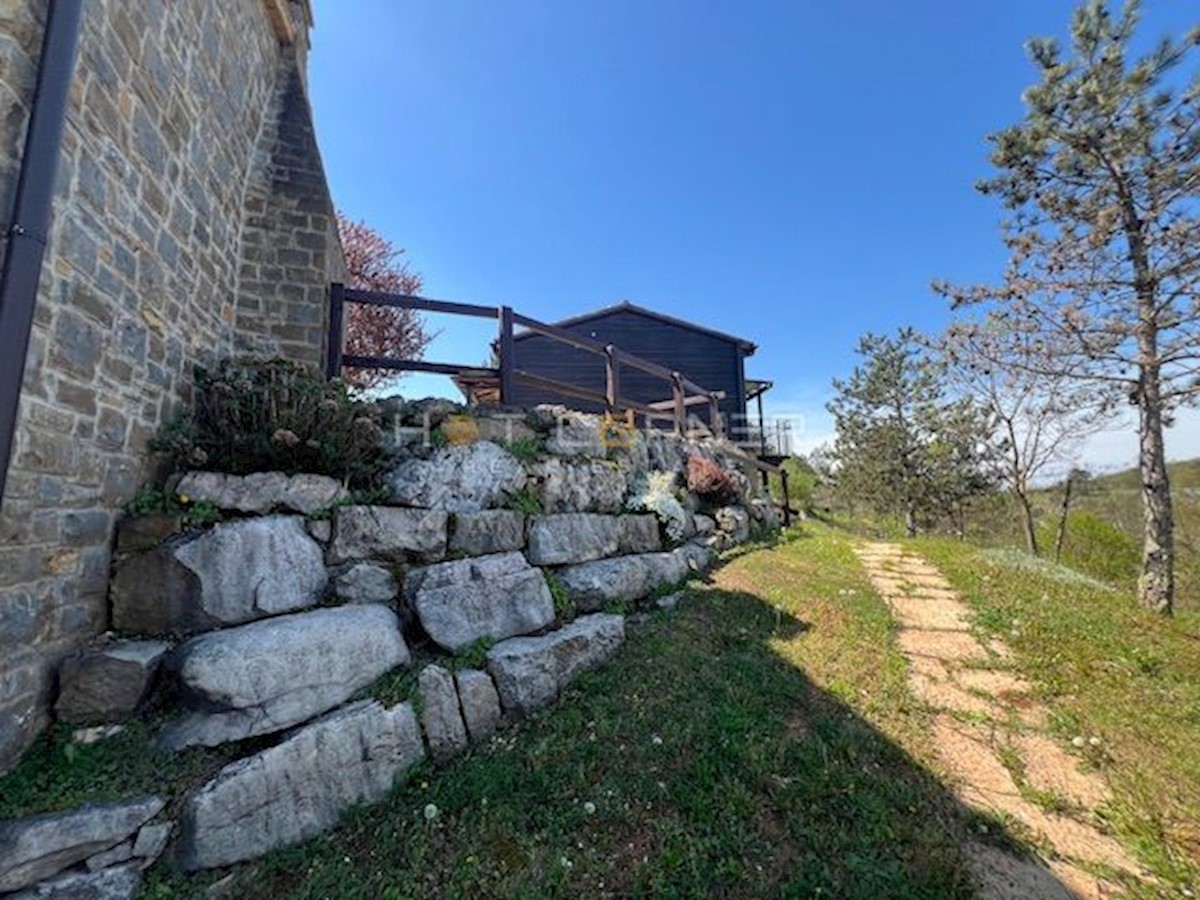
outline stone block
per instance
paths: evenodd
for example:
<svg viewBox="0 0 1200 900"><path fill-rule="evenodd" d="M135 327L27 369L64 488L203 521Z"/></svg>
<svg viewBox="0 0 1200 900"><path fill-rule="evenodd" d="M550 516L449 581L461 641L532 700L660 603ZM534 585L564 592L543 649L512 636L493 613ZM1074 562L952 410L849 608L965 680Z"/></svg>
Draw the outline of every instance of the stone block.
<svg viewBox="0 0 1200 900"><path fill-rule="evenodd" d="M425 755L412 705L402 704L387 710L378 701L362 701L339 710L307 726L279 744L226 766L217 776L186 801L180 825L179 862L186 871L224 866L260 856L274 849L310 839L334 827L342 814L354 806L384 798L397 778Z"/></svg>

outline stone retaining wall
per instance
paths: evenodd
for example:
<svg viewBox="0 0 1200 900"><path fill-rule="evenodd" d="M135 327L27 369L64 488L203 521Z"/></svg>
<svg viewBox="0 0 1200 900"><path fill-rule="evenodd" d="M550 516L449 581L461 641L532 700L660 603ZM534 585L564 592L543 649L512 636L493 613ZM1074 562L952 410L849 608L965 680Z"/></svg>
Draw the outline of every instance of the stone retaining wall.
<svg viewBox="0 0 1200 900"><path fill-rule="evenodd" d="M340 275L341 250L302 81L308 33L304 3L291 0L88 0L84 9L48 241L27 360L14 450L0 513L0 771L9 767L45 724L54 666L64 654L106 627L106 579L113 522L145 476L148 443L187 399L193 368L250 346L308 363L321 360L328 283ZM0 7L0 209L7 227L28 120L48 0L4 0ZM285 40L280 16L292 18Z"/></svg>
<svg viewBox="0 0 1200 900"><path fill-rule="evenodd" d="M553 705L576 673L601 665L620 650L629 605L708 569L722 550L778 524L775 513L731 446L658 434L629 436L618 450L607 447L595 418L537 410L517 420L523 437L507 445L484 439L453 445L405 437L397 441L386 497L360 504L323 476L184 474L175 485L177 493L223 510L224 520L203 529L182 529L178 520L131 519L121 524L110 601L118 629L63 663L56 711L61 721L105 724L142 713L150 696L171 695L176 709L155 737L159 753L254 739L257 747L181 799L177 821L154 820L153 827L174 835L172 860L186 870L225 866L334 828L342 812L356 804L381 799L414 763L428 755L443 764L496 730ZM81 840L64 849L45 836L56 832L46 818L0 824L0 891L66 878L136 884L141 863L134 847L164 798L154 798L135 815L101 809L60 815L119 819L120 826L76 828ZM711 509L682 482L688 455L701 454L725 468L741 495L734 504ZM389 707L370 696L378 679L412 666L419 659L414 697ZM481 435L515 425L495 419L473 423ZM663 489L647 502L647 480Z"/></svg>

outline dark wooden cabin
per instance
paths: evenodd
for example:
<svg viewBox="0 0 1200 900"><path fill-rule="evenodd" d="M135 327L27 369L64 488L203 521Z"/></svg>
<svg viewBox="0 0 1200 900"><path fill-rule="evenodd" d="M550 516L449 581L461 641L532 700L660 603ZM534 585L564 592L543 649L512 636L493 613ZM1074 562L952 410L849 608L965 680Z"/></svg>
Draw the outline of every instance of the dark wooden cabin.
<svg viewBox="0 0 1200 900"><path fill-rule="evenodd" d="M560 328L605 344L612 344L629 353L677 372L706 389L725 392L719 408L736 433L745 430L747 406L759 383L745 380L745 359L755 353L755 343L625 302L555 323ZM520 332L514 339L515 365L518 369L602 392L606 383L604 359L531 332ZM629 399L648 404L671 399L670 387L662 379L625 367L621 374L621 394ZM601 405L562 397L532 385L517 382L515 404L527 407L544 403L569 405L590 412L604 411Z"/></svg>

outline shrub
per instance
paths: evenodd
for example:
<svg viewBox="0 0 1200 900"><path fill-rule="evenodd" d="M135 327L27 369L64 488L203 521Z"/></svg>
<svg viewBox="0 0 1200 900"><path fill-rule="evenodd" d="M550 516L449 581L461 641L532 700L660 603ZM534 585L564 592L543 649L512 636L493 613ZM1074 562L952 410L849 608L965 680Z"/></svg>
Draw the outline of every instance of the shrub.
<svg viewBox="0 0 1200 900"><path fill-rule="evenodd" d="M715 463L699 455L691 455L687 461L687 489L707 502L717 506L727 505L737 500L740 494L738 485L731 474Z"/></svg>
<svg viewBox="0 0 1200 900"><path fill-rule="evenodd" d="M1089 512L1077 511L1068 515L1062 560L1065 565L1110 584L1124 586L1135 582L1140 566L1140 552L1136 541L1114 524ZM1053 556L1055 528L1049 524L1039 534L1043 554Z"/></svg>
<svg viewBox="0 0 1200 900"><path fill-rule="evenodd" d="M283 360L224 360L211 370L196 367L193 409L167 426L153 447L171 454L176 469L198 468L235 474L269 471L325 474L357 487L368 488L375 484L383 463L382 434L375 406L355 399L342 381L327 381L308 368Z"/></svg>
<svg viewBox="0 0 1200 900"><path fill-rule="evenodd" d="M682 541L687 529L687 514L674 492L675 477L673 473L661 471L638 475L635 482L627 505L629 509L637 511L647 511L655 513L671 541L676 542Z"/></svg>
<svg viewBox="0 0 1200 900"><path fill-rule="evenodd" d="M780 467L788 473L788 488L789 500L792 507L809 513L814 507L817 490L821 482L816 472L808 462L801 457L791 456L781 462ZM782 480L779 474L769 474L769 487L772 498L781 503L783 499Z"/></svg>

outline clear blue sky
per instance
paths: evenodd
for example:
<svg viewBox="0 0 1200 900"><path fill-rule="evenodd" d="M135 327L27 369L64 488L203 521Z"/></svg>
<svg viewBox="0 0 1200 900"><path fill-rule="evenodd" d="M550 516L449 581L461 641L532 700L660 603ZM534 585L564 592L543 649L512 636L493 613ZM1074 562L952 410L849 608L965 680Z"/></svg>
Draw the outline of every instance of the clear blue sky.
<svg viewBox="0 0 1200 900"><path fill-rule="evenodd" d="M1031 34L1065 34L1073 4L1067 0L863 0L848 2L659 0L424 0L316 0L310 91L335 202L406 248L431 297L508 305L550 321L625 299L747 337L761 348L748 363L748 375L775 380L769 411L803 418L810 443L830 429L823 408L831 378L849 371L858 334L908 324L932 330L947 320L946 306L928 290L931 279L985 280L996 278L1005 259L996 228L1000 208L972 188L989 170L984 136L1021 116L1020 92L1034 79L1022 45ZM482 363L492 332L459 319L436 319L443 333L428 355L442 361ZM1181 0L1146 0L1142 37L1147 42L1198 19ZM446 391L449 385L412 377L401 388L405 394ZM1173 456L1195 455L1178 434L1168 444Z"/></svg>

